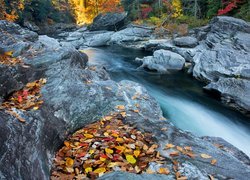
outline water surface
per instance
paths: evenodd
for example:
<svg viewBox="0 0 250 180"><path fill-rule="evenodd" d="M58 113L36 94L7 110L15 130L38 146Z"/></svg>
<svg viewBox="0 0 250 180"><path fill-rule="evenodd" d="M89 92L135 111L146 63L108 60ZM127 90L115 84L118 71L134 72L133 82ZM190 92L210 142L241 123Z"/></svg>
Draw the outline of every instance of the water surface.
<svg viewBox="0 0 250 180"><path fill-rule="evenodd" d="M204 85L183 72L177 72L163 75L155 72L149 72L137 69L138 64L133 61L137 57L142 57L151 54L145 52L115 47L109 47L105 48L99 49L92 48L86 49L85 52L89 55L91 64L104 65L109 72L112 79L116 81L125 80L131 80L142 84L159 103L163 111L164 115L168 119L179 128L193 133L199 136L205 136L203 135L221 137L240 149L250 157L250 120L241 114L226 107L218 101L208 96L202 89Z"/></svg>

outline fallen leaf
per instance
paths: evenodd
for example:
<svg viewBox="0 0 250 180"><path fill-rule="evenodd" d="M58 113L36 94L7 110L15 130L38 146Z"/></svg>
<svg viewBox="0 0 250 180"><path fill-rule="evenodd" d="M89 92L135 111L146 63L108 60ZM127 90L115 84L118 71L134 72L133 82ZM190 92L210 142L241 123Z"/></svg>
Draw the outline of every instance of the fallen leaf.
<svg viewBox="0 0 250 180"><path fill-rule="evenodd" d="M166 144L165 149L175 148L174 147L176 146L172 144Z"/></svg>
<svg viewBox="0 0 250 180"><path fill-rule="evenodd" d="M123 105L117 105L116 108L120 110L125 110L125 106Z"/></svg>
<svg viewBox="0 0 250 180"><path fill-rule="evenodd" d="M106 168L99 168L95 170L94 169L94 173L97 173L98 174L106 172Z"/></svg>
<svg viewBox="0 0 250 180"><path fill-rule="evenodd" d="M183 177L178 177L177 180L185 180L189 179L185 176L181 176Z"/></svg>
<svg viewBox="0 0 250 180"><path fill-rule="evenodd" d="M136 159L132 156L134 155L126 155L126 159L129 163L134 164L136 163Z"/></svg>
<svg viewBox="0 0 250 180"><path fill-rule="evenodd" d="M74 163L74 160L70 158L66 158L66 163L64 164L68 167L72 167Z"/></svg>
<svg viewBox="0 0 250 180"><path fill-rule="evenodd" d="M160 174L164 174L168 175L170 172L168 168L161 168L163 167L159 168L157 172Z"/></svg>
<svg viewBox="0 0 250 180"><path fill-rule="evenodd" d="M94 136L90 134L84 134L85 137L89 139L93 138Z"/></svg>
<svg viewBox="0 0 250 180"><path fill-rule="evenodd" d="M111 154L113 154L113 150L108 148L105 148L105 152Z"/></svg>
<svg viewBox="0 0 250 180"><path fill-rule="evenodd" d="M211 162L212 165L214 165L218 162L217 161L216 159L212 159Z"/></svg>
<svg viewBox="0 0 250 180"><path fill-rule="evenodd" d="M213 157L207 154L201 154L200 156L205 159L208 159Z"/></svg>
<svg viewBox="0 0 250 180"><path fill-rule="evenodd" d="M66 141L64 141L64 145L67 147L71 146L70 145L70 142Z"/></svg>
<svg viewBox="0 0 250 180"><path fill-rule="evenodd" d="M85 173L88 173L93 171L94 170L90 167L86 167L88 168L85 168Z"/></svg>
<svg viewBox="0 0 250 180"><path fill-rule="evenodd" d="M137 157L140 155L140 150L135 150L134 152L134 156Z"/></svg>
<svg viewBox="0 0 250 180"><path fill-rule="evenodd" d="M173 157L178 156L179 156L179 152L177 151L173 151L175 152L171 152L169 155Z"/></svg>

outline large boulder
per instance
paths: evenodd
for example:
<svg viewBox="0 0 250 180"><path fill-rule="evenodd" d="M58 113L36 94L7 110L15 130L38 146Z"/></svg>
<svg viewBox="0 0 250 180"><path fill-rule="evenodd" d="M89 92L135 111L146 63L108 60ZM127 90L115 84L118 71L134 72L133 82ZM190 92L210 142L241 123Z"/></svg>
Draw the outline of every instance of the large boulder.
<svg viewBox="0 0 250 180"><path fill-rule="evenodd" d="M246 109L250 110L250 84L249 80L233 78L224 78L220 77L218 81L212 82L205 87L206 90L212 91L216 91L220 93L223 98L222 99L225 103L241 111L246 111L245 113L249 115L250 115L248 110L247 112Z"/></svg>
<svg viewBox="0 0 250 180"><path fill-rule="evenodd" d="M223 102L230 102L228 104L244 111L245 112L250 112L250 105L249 101L245 100L249 93L247 89L250 85L249 77L250 79L250 45L249 41L250 37L250 24L242 20L231 17L226 17L223 16L214 18L206 28L201 30L203 32L203 38L198 47L197 45L195 56L193 56L194 67L193 70L193 75L198 79L207 82L209 85L205 88L208 89L215 90L221 93L223 99L231 99ZM199 31L197 34L201 34Z"/></svg>
<svg viewBox="0 0 250 180"><path fill-rule="evenodd" d="M181 47L185 47L192 48L198 45L198 42L196 38L195 37L187 36L185 37L179 37L174 39L173 41L174 45Z"/></svg>
<svg viewBox="0 0 250 180"><path fill-rule="evenodd" d="M142 58L144 59L136 58L136 61L142 62L141 68L146 68L151 70L155 70L159 72L164 73L168 72L168 70L182 70L182 67L183 69L185 63L185 59L183 57L176 53L166 50L158 50L154 52L153 56L149 56Z"/></svg>
<svg viewBox="0 0 250 180"><path fill-rule="evenodd" d="M139 41L148 40L151 35L152 35L153 31L154 30L150 29L139 27L129 27L127 28L122 30L115 33L111 36L110 44L120 44L130 42L134 42Z"/></svg>
<svg viewBox="0 0 250 180"><path fill-rule="evenodd" d="M93 23L87 28L91 31L107 30L108 31L117 31L124 27L127 16L127 13L107 13L105 14L100 14L96 17L94 18Z"/></svg>

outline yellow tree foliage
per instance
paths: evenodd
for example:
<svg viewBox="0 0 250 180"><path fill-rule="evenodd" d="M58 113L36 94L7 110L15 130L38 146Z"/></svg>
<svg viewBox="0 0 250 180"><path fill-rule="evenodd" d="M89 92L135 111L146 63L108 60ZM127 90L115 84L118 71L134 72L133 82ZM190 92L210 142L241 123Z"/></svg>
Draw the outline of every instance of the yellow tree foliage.
<svg viewBox="0 0 250 180"><path fill-rule="evenodd" d="M173 12L172 16L173 18L177 18L183 15L182 5L180 0L172 0L172 4Z"/></svg>
<svg viewBox="0 0 250 180"><path fill-rule="evenodd" d="M75 17L77 24L91 23L95 16L99 14L99 13L112 12L119 12L123 10L120 5L120 0L77 0L69 0L70 7Z"/></svg>
<svg viewBox="0 0 250 180"><path fill-rule="evenodd" d="M22 11L24 8L24 0L14 1L11 2L9 6L10 7L7 7L4 0L0 0L0 20L7 20L12 22L16 21L19 17L18 15L18 11Z"/></svg>

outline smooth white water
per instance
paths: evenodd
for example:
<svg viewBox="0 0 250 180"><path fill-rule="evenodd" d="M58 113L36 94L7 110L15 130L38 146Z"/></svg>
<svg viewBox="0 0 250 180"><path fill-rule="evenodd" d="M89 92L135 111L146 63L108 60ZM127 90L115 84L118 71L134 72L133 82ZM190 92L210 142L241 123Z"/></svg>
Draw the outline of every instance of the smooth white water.
<svg viewBox="0 0 250 180"><path fill-rule="evenodd" d="M166 117L179 128L193 133L200 136L212 136L221 137L240 149L250 157L250 120L246 117L225 107L219 102L206 95L202 90L202 85L195 80L183 73L177 73L162 75L155 73L151 73L141 70L137 70L138 64L135 64L133 60L137 57L146 55L141 52L123 49L109 48L103 49L87 49L86 52L90 58L90 64L104 65L111 75L112 79L117 81L125 79L132 80L142 84L146 87L151 95L159 102Z"/></svg>

